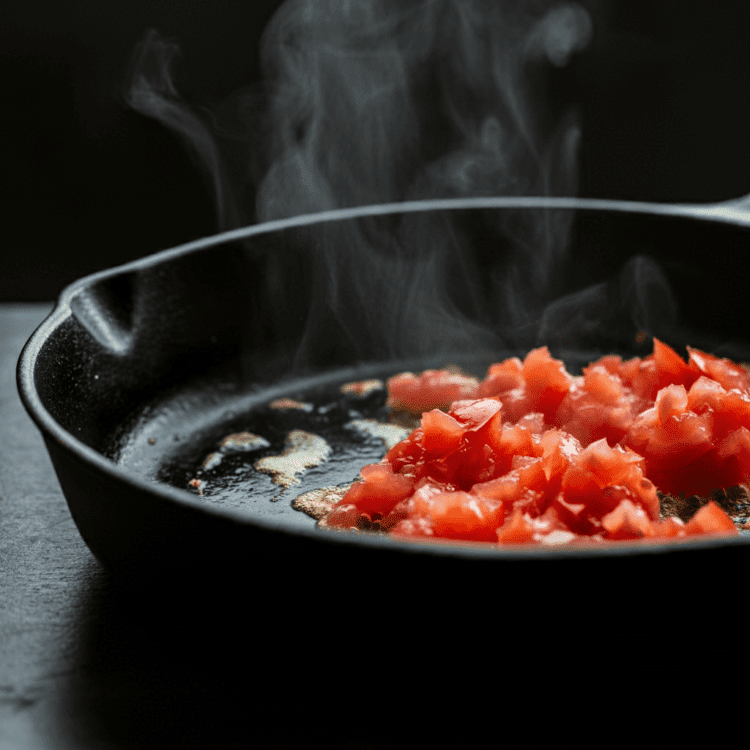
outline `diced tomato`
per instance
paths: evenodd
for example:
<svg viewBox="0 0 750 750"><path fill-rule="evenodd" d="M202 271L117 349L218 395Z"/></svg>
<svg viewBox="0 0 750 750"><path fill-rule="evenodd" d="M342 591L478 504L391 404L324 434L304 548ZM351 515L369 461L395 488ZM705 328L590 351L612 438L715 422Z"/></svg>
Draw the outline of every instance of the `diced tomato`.
<svg viewBox="0 0 750 750"><path fill-rule="evenodd" d="M720 480L718 486L724 488L738 485L746 482L750 474L750 430L743 426L732 431L716 446L715 455L721 462Z"/></svg>
<svg viewBox="0 0 750 750"><path fill-rule="evenodd" d="M455 401L477 397L478 382L476 378L449 370L428 370L418 376L412 373L404 373L393 377L387 382L389 395L387 405L393 409L407 411L418 414L434 408L447 409Z"/></svg>
<svg viewBox="0 0 750 750"><path fill-rule="evenodd" d="M542 466L549 486L556 492L560 485L563 477L574 457L580 453L582 449L578 440L567 433L557 430L550 430L542 435L539 446L542 452Z"/></svg>
<svg viewBox="0 0 750 750"><path fill-rule="evenodd" d="M636 394L648 400L653 401L660 390L669 385L682 385L689 388L700 374L680 357L673 349L666 344L654 338L654 353L642 360L632 360L622 365L620 371L623 381L629 385Z"/></svg>
<svg viewBox="0 0 750 750"><path fill-rule="evenodd" d="M432 462L425 468L424 476L429 476L441 482L450 483L463 490L469 490L473 484L490 480L498 475L502 470L498 467L502 462L495 453L491 446L481 441L474 442L469 439L456 451L447 456L443 460Z"/></svg>
<svg viewBox="0 0 750 750"><path fill-rule="evenodd" d="M525 412L536 411L543 413L547 422L551 421L572 384L572 377L565 369L563 362L552 358L547 347L531 350L524 360L522 370L526 385L527 408Z"/></svg>
<svg viewBox="0 0 750 750"><path fill-rule="evenodd" d="M698 376L694 369L668 345L655 338L653 342L654 346L653 357L658 375L658 391L669 385L682 385L687 389L694 383Z"/></svg>
<svg viewBox="0 0 750 750"><path fill-rule="evenodd" d="M678 417L687 410L688 400L687 393L683 385L669 385L660 390L657 395L655 403L655 407L657 411L659 423L663 425L667 423L670 417Z"/></svg>
<svg viewBox="0 0 750 750"><path fill-rule="evenodd" d="M599 542L606 539L675 538L704 533L737 532L732 521L713 500L703 507L687 525L672 517L659 521L660 504L656 488L675 496L695 494L706 498L716 489L746 484L750 478L750 375L736 364L690 348L688 363L666 344L655 338L651 356L624 361L613 354L591 364L575 379L544 347L530 351L523 361L514 357L491 367L483 383L448 371L428 371L419 376L407 373L389 381L391 407L422 412L421 426L389 451L383 462L362 468L361 481L355 483L328 515L329 526L354 527L365 517L398 537L462 539L505 544L558 544L581 538Z"/></svg>
<svg viewBox="0 0 750 750"><path fill-rule="evenodd" d="M413 467L422 459L424 451L423 446L423 431L421 427L415 430L406 438L394 446L385 456L384 462L390 464L395 472L402 472L410 468L413 474Z"/></svg>
<svg viewBox="0 0 750 750"><path fill-rule="evenodd" d="M742 367L726 359L721 359L696 349L688 347L689 359L690 366L700 375L705 375L717 381L728 391L735 388L745 393L750 393L750 374Z"/></svg>
<svg viewBox="0 0 750 750"><path fill-rule="evenodd" d="M601 366L610 373L616 375L622 379L623 375L622 374L623 362L621 357L616 355L607 355L601 358L594 364L588 366L590 367L583 368L583 373L585 374L587 370L594 366Z"/></svg>
<svg viewBox="0 0 750 750"><path fill-rule="evenodd" d="M647 471L662 491L678 494L692 491L689 483L691 479L683 472L684 468L709 453L713 446L710 414L698 415L692 412L671 413L679 403L688 404L680 393L673 399L674 392L668 391L660 405L662 414L657 407L643 413L634 423L622 442L645 458ZM665 417L664 422L660 421L661 416Z"/></svg>
<svg viewBox="0 0 750 750"><path fill-rule="evenodd" d="M427 454L434 456L445 456L460 447L466 428L452 416L437 409L434 409L422 415L421 423L423 432L422 439L422 446Z"/></svg>
<svg viewBox="0 0 750 750"><path fill-rule="evenodd" d="M360 512L368 515L382 517L388 515L398 502L410 496L414 492L415 481L414 477L395 473L388 463L365 465L360 472L363 481L355 482L346 494L336 505L339 507L349 505L355 505Z"/></svg>
<svg viewBox="0 0 750 750"><path fill-rule="evenodd" d="M575 379L559 408L555 417L555 424L581 441L584 445L605 437L612 446L623 438L635 418L635 399L631 391L623 386L619 376L611 373L603 366L596 365L585 369L583 377Z"/></svg>
<svg viewBox="0 0 750 750"><path fill-rule="evenodd" d="M735 389L727 391L717 382L702 375L692 386L688 395L688 407L694 412L700 414L712 414L712 430L714 438L717 442L724 438L729 432L743 426L750 426L750 395L746 394Z"/></svg>
<svg viewBox="0 0 750 750"><path fill-rule="evenodd" d="M682 536L685 536L685 524L678 518L672 517L668 517L653 526L654 536L660 538L670 538Z"/></svg>
<svg viewBox="0 0 750 750"><path fill-rule="evenodd" d="M428 498L415 498L413 509L414 514L425 517L434 531L435 536L452 539L464 539L474 541L496 541L495 528L502 523L504 515L502 503L490 498L470 494L461 491L440 493Z"/></svg>
<svg viewBox="0 0 750 750"><path fill-rule="evenodd" d="M417 516L403 519L396 524L391 530L391 535L395 537L408 538L415 538L434 537L434 531L428 519Z"/></svg>
<svg viewBox="0 0 750 750"><path fill-rule="evenodd" d="M531 519L519 509L512 513L509 519L500 527L496 529L496 537L498 542L502 544L520 544L529 543L534 541L534 527Z"/></svg>
<svg viewBox="0 0 750 750"><path fill-rule="evenodd" d="M642 360L636 357L629 360L621 362L617 371L624 385L631 388L634 388L634 384L641 371Z"/></svg>
<svg viewBox="0 0 750 750"><path fill-rule="evenodd" d="M580 524L582 528L593 528L599 526L604 516L613 511L620 502L626 499L643 508L650 518L655 519L659 517L659 501L655 486L644 477L642 467L643 460L639 455L618 446L612 449L603 439L589 446L573 459L562 481L562 497L557 499L564 517L571 513L571 509L583 505L586 511L574 512L576 525Z"/></svg>
<svg viewBox="0 0 750 750"><path fill-rule="evenodd" d="M544 431L544 415L538 412L532 412L523 416L517 421L517 425L526 429L530 430L533 435L540 436Z"/></svg>
<svg viewBox="0 0 750 750"><path fill-rule="evenodd" d="M499 414L502 405L500 400L495 398L481 398L483 399L463 400L454 402L450 408L449 413L468 430L478 430L486 424L494 417Z"/></svg>
<svg viewBox="0 0 750 750"><path fill-rule="evenodd" d="M704 413L708 409L715 411L720 409L723 402L728 392L716 381L706 376L700 376L691 387L688 393L688 402L687 407L694 412L698 414Z"/></svg>
<svg viewBox="0 0 750 750"><path fill-rule="evenodd" d="M493 423L492 429L488 431L485 437L486 442L493 450L497 457L499 472L504 473L510 469L513 457L518 455L525 456L533 456L538 454L537 445L534 441L533 434L530 430L518 425L506 425Z"/></svg>
<svg viewBox="0 0 750 750"><path fill-rule="evenodd" d="M656 535L656 531L652 520L644 509L628 499L624 499L608 514L602 518L602 525L606 531L605 536L609 539L633 539Z"/></svg>
<svg viewBox="0 0 750 750"><path fill-rule="evenodd" d="M535 515L545 511L547 504L545 500L546 490L546 481L539 459L532 459L530 464L513 470L498 478L485 482L475 484L471 489L471 494L495 500L502 504L505 513L509 513L514 507L521 508L527 511L533 510Z"/></svg>
<svg viewBox="0 0 750 750"><path fill-rule="evenodd" d="M358 507L352 503L342 504L338 502L329 513L326 518L327 525L332 527L349 528L355 528L359 519L362 514Z"/></svg>
<svg viewBox="0 0 750 750"><path fill-rule="evenodd" d="M685 526L685 532L689 535L695 534L720 533L738 534L739 532L730 518L716 502L712 500L697 511L693 517Z"/></svg>
<svg viewBox="0 0 750 750"><path fill-rule="evenodd" d="M501 363L491 365L488 371L486 378L479 384L478 393L479 397L500 396L515 389L520 387L524 384L523 367L521 360L517 358L510 358Z"/></svg>

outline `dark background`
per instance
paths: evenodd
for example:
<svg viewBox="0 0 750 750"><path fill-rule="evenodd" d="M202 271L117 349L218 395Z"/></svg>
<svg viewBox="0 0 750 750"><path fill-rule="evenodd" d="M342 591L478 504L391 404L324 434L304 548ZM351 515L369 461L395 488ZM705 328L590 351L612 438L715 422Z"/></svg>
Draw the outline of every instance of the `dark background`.
<svg viewBox="0 0 750 750"><path fill-rule="evenodd" d="M212 200L200 174L176 138L159 125L125 108L120 95L134 48L150 26L180 42L179 86L186 100L198 106L215 106L238 88L258 80L257 41L279 0L69 0L54 4L46 0L31 0L6 7L0 30L0 74L3 240L0 255L0 301L52 300L64 285L86 274L216 231ZM713 201L750 192L750 113L745 85L750 65L750 4L737 0L709 4L672 0L655 3L608 0L596 4L594 41L561 76L554 96L580 105L583 123L580 195L664 201Z"/></svg>

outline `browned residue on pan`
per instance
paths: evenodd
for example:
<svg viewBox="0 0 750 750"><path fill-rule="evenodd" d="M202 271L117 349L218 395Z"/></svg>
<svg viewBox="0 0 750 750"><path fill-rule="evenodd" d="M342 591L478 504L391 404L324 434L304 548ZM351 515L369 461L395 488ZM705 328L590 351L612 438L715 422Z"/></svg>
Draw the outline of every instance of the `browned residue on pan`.
<svg viewBox="0 0 750 750"><path fill-rule="evenodd" d="M267 456L255 462L254 466L256 470L270 475L273 482L285 489L299 482L299 477L305 470L317 466L329 457L331 449L326 440L319 436L300 430L293 430L286 438L284 451L278 456Z"/></svg>

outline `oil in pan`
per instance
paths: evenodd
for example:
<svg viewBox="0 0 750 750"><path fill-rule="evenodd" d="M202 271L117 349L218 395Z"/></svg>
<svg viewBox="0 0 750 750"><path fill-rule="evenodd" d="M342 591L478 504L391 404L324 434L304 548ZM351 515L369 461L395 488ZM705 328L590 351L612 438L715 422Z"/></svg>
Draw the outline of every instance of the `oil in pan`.
<svg viewBox="0 0 750 750"><path fill-rule="evenodd" d="M220 437L187 477L183 473L186 467L169 478L170 483L188 488L209 503L240 509L262 498L267 502L289 505L313 518L319 518L323 509L340 496L357 477L361 466L379 461L392 446L408 435L410 430L401 424L395 424L385 405L386 391L382 381L374 379L347 383L337 388L317 393L297 393L290 397L273 399L245 416L239 424L241 428Z"/></svg>

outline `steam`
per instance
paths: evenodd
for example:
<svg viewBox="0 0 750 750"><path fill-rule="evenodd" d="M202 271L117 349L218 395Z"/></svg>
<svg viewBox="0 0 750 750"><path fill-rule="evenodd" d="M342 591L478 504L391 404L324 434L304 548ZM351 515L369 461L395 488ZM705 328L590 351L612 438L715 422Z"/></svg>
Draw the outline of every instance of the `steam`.
<svg viewBox="0 0 750 750"><path fill-rule="evenodd" d="M182 102L173 80L177 47L150 31L135 55L127 101L135 109L158 120L178 134L201 163L214 189L220 228L229 229L253 219L264 221L343 207L421 199L500 195L569 196L577 192L577 153L581 130L575 111L553 113L544 106L551 69L565 66L588 44L594 31L590 14L578 3L534 0L287 0L272 19L262 38L261 56L265 78L262 98L240 92L211 118ZM321 225L295 235L297 255L278 252L267 258L268 280L283 312L285 279L304 273L306 329L297 353L298 365L322 361L334 350L362 359L448 353L476 349L520 349L541 343L568 345L576 336L595 339L614 282L560 299L573 212L530 210L476 212L470 220L459 212L428 212ZM636 305L629 324L646 328L663 315L655 314L643 295L653 279L660 290L664 278L642 259L627 269L617 293L624 303ZM256 183L255 200L249 205L229 184L238 164L227 162L225 112L241 113L242 129L230 135L245 144L244 180Z"/></svg>
<svg viewBox="0 0 750 750"><path fill-rule="evenodd" d="M262 58L272 92L270 166L258 193L257 214L263 221L310 211L426 197L515 194L569 194L575 191L574 149L577 138L577 123L566 120L563 133L546 131L539 105L545 62L560 66L590 40L592 23L585 9L571 4L493 2L489 0L359 0L290 0L280 9L263 36ZM563 161L563 169L550 168Z"/></svg>
<svg viewBox="0 0 750 750"><path fill-rule="evenodd" d="M174 65L179 52L178 44L162 39L155 30L150 30L135 51L131 67L130 84L125 94L125 102L135 110L158 121L178 134L210 179L212 190L214 194L219 225L224 228L237 225L237 209L224 168L221 154L207 123L185 103L181 99L174 82Z"/></svg>
<svg viewBox="0 0 750 750"><path fill-rule="evenodd" d="M580 129L573 113L551 128L539 106L547 66L562 65L588 41L592 30L589 15L579 6L570 4L490 2L486 0L424 0L420 2L300 0L286 3L268 27L263 40L262 58L271 88L269 168L257 192L256 215L265 220L342 207L427 198L490 195L570 195L576 191L576 151ZM550 282L564 257L568 228L564 217L543 211L516 213L491 229L514 239L492 287L483 288L465 236L455 220L446 216L405 216L395 233L370 221L367 227L327 227L321 232L309 331L300 353L303 362L319 347L318 331L334 332L354 347L364 331L379 333L380 356L435 355L463 349L521 345L531 321L550 294Z"/></svg>
<svg viewBox="0 0 750 750"><path fill-rule="evenodd" d="M596 350L631 351L639 344L644 344L644 349L650 349L651 338L668 339L675 331L679 316L678 306L666 276L658 264L649 257L640 255L629 261L617 277L591 286L577 292L557 298L545 309L537 334L537 344L546 344L558 350Z"/></svg>

